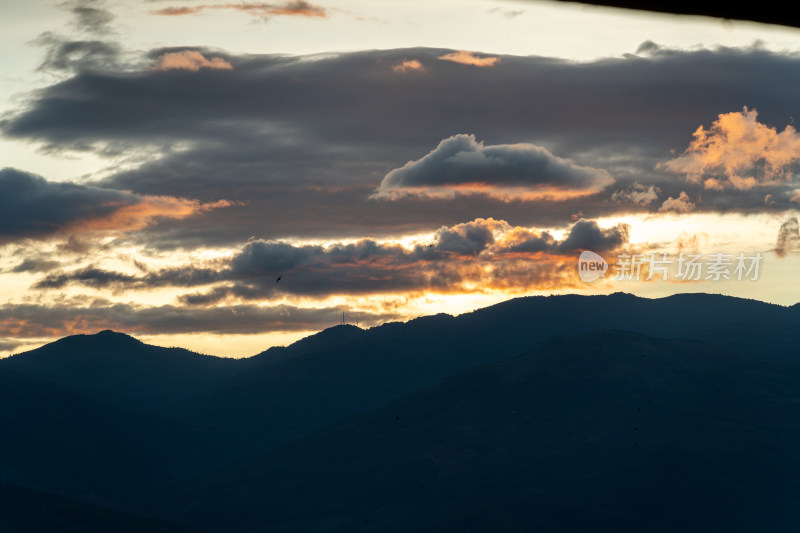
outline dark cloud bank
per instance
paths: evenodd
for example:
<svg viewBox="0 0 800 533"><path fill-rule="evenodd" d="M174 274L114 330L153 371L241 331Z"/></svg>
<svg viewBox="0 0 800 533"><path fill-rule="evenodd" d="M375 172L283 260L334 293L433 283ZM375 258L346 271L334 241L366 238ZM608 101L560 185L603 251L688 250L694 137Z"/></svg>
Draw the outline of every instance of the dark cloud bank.
<svg viewBox="0 0 800 533"><path fill-rule="evenodd" d="M620 212L657 211L668 198L678 199L684 191L696 211L757 212L791 209L792 184L778 183L763 188L711 191L657 165L687 148L698 125L710 126L720 114L756 107L760 122L781 129L796 114L800 75L800 57L753 48L677 51L648 46L637 55L580 63L537 57L504 56L490 69L436 59L451 51L439 49L409 49L350 53L311 58L264 55L238 56L200 48L191 49L231 64L231 69L153 70L162 55L187 49L156 49L132 63L104 66L108 61L93 61L92 46L75 44L83 59L71 78L33 93L26 109L0 122L4 135L37 141L57 150L162 147L163 157L107 178L102 186L148 195L191 196L207 202L223 197L245 203L239 209L211 212L189 224L179 219L163 223L146 237L152 246L166 247L243 242L250 237L272 239L300 236L328 237L413 232L481 217L501 219L520 226L566 225L577 212L589 218ZM393 200L371 198L383 186L396 189L415 182L429 191L436 183L425 156L449 139L467 139L470 134L485 144L481 150L470 149L462 161L449 161L450 183L473 184L488 173L496 186L514 184L534 193L546 185L589 195L555 201L456 191L444 198L418 194ZM486 152L520 144L528 146L527 158L499 163ZM411 58L420 62L425 71L405 71L392 68ZM113 50L98 46L97 57L107 59ZM58 52L49 61L62 61Z"/></svg>

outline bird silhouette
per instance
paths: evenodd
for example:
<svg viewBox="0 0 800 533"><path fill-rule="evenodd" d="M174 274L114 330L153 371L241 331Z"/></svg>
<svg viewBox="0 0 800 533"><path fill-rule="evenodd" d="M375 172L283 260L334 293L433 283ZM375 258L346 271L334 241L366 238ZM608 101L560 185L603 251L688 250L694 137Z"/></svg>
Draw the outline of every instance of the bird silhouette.
<svg viewBox="0 0 800 533"><path fill-rule="evenodd" d="M281 281L282 277L282 276L279 275L276 280L276 283L279 283Z"/></svg>

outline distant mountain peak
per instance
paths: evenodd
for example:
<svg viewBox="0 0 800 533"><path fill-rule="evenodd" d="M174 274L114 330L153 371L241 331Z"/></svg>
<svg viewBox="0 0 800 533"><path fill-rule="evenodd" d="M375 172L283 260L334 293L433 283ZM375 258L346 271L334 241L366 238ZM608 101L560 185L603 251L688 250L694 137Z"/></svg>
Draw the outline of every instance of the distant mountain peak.
<svg viewBox="0 0 800 533"><path fill-rule="evenodd" d="M143 344L141 341L127 334L107 329L94 334L82 335L76 335L68 337L66 339L73 338L91 342L94 341L99 341L104 343L127 344Z"/></svg>
<svg viewBox="0 0 800 533"><path fill-rule="evenodd" d="M354 341L366 333L366 330L351 324L337 324L312 335L301 339L286 347L274 347L258 354L251 359L256 360L266 360L273 362L283 360L286 355L296 355L339 347Z"/></svg>
<svg viewBox="0 0 800 533"><path fill-rule="evenodd" d="M357 330L361 331L364 329L359 327L352 324L338 324L325 329L321 333L334 330L338 331L349 330L353 331Z"/></svg>
<svg viewBox="0 0 800 533"><path fill-rule="evenodd" d="M129 335L111 330L103 330L93 334L76 334L65 337L44 346L34 352L42 350L47 351L56 347L63 347L68 346L83 349L118 350L145 345L141 341Z"/></svg>
<svg viewBox="0 0 800 533"><path fill-rule="evenodd" d="M360 337L366 331L361 328L351 324L339 324L334 326L327 328L315 334L297 341L291 345L294 349L313 350L337 346L350 342Z"/></svg>
<svg viewBox="0 0 800 533"><path fill-rule="evenodd" d="M128 340L132 341L141 342L131 336L121 332L117 332L109 329L100 331L93 335L88 335L90 336L99 338L104 339L109 339Z"/></svg>

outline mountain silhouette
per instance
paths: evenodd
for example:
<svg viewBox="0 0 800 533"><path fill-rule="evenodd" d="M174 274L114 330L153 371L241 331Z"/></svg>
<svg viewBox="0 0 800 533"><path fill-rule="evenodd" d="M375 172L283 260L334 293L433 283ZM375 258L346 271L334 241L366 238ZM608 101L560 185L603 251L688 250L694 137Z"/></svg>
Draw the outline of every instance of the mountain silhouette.
<svg viewBox="0 0 800 533"><path fill-rule="evenodd" d="M1 366L13 369L21 373L87 393L108 396L111 400L124 398L135 399L138 403L157 404L163 406L164 402L176 402L210 386L232 372L236 371L236 362L232 359L200 355L181 348L164 348L145 344L134 338L122 333L105 330L93 335L78 335L67 337L28 352L10 357L0 362Z"/></svg>
<svg viewBox="0 0 800 533"><path fill-rule="evenodd" d="M719 295L688 294L650 300L620 293L606 296L561 296L520 298L454 317L443 314L366 329L339 325L285 347L272 348L254 357L233 359L205 356L181 349L150 346L124 334L109 331L68 337L34 350L0 360L0 423L7 438L0 439L0 471L7 483L134 514L155 516L209 531L228 531L222 521L256 524L263 516L245 509L239 522L220 499L218 506L203 497L239 493L228 481L236 479L233 468L267 472L273 458L312 438L321 444L316 454L336 464L346 464L329 455L321 431L380 409L401 397L444 386L454 376L506 362L557 336L568 337L623 330L646 336L668 363L677 338L685 350L717 354L718 366L665 368L668 374L725 374L728 359L749 371L736 373L737 387L770 389L776 420L782 420L798 389L792 381L800 372L800 306L786 307ZM277 476L274 489L286 488L285 494L255 491L251 498L242 496L242 505L267 496L285 504L268 523L291 531L290 480ZM204 501L202 511L219 512L219 519L208 518L209 527L191 517L188 487L195 488L194 501ZM513 401L500 393L498 386L481 395L501 406ZM411 458L412 442L394 448L398 465ZM374 447L360 447L377 457L391 448L390 443L376 440ZM345 496L341 483L330 477L319 486ZM464 403L463 417L475 417L487 407ZM325 511L318 512L318 526L299 519L306 530L323 530ZM688 394L687 405L702 409L708 399ZM588 409L578 389L571 410ZM339 517L333 530L359 530ZM688 461L706 461L706 455L684 450ZM390 419L402 426L409 417L398 412ZM782 457L791 472L795 457L788 451ZM297 483L311 483L306 471L299 470ZM483 428L476 417L474 431L501 431L496 427ZM759 452L764 442L753 440L751 452ZM158 504L162 501L175 501L173 511ZM781 435L793 439L789 421ZM453 430L446 418L436 419L436 423ZM452 423L470 424L453 415ZM608 416L594 411L599 421ZM611 344L623 341L611 335ZM675 354L675 366L684 355ZM585 367L593 370L589 355ZM367 467L353 462L354 470ZM565 470L566 477L580 474Z"/></svg>
<svg viewBox="0 0 800 533"><path fill-rule="evenodd" d="M219 531L444 531L645 531L652 532L727 531L795 532L800 523L795 500L800 491L800 465L796 451L800 443L800 407L795 401L800 374L779 373L762 362L694 341L656 339L621 331L603 331L572 338L557 338L519 357L477 368L223 470L170 497L161 509L169 516Z"/></svg>
<svg viewBox="0 0 800 533"><path fill-rule="evenodd" d="M299 340L287 347L280 346L270 348L248 359L245 363L249 368L254 367L271 365L299 355L335 349L360 339L367 332L355 326L347 324L343 324L328 328L318 333Z"/></svg>
<svg viewBox="0 0 800 533"><path fill-rule="evenodd" d="M105 532L126 533L199 533L196 530L152 519L145 518L35 490L29 488L0 486L0 524L3 532L28 533L50 532L69 533L90 533Z"/></svg>

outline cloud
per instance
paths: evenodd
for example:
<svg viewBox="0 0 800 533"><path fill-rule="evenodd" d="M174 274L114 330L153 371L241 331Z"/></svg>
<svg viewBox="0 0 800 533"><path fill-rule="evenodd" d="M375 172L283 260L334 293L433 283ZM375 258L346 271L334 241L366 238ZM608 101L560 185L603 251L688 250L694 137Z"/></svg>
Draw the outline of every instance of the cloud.
<svg viewBox="0 0 800 533"><path fill-rule="evenodd" d="M60 266L61 262L53 260L39 257L40 258L27 258L11 269L11 272L17 273L26 272L30 272L34 273L41 272L46 272L54 269Z"/></svg>
<svg viewBox="0 0 800 533"><path fill-rule="evenodd" d="M152 272L148 271L144 274L131 274L108 270L92 265L68 272L63 271L53 272L36 282L32 288L39 289L60 289L68 285L75 284L98 289L110 288L115 291L137 289L147 290L164 287L189 287L210 284L230 277L223 271L208 267L199 267L195 265L188 267L171 267Z"/></svg>
<svg viewBox="0 0 800 533"><path fill-rule="evenodd" d="M577 165L568 160L555 156L544 148L531 144L485 145L470 134L459 134L442 140L437 147L421 159L408 162L402 167L393 170L384 177L374 196L378 198L391 198L407 194L436 197L452 197L455 193L468 194L482 194L503 199L513 198L558 200L595 193L614 181L604 170Z"/></svg>
<svg viewBox="0 0 800 533"><path fill-rule="evenodd" d="M500 61L500 57L479 57L468 51L464 50L452 52L439 56L437 59L466 65L470 65L480 67L493 67Z"/></svg>
<svg viewBox="0 0 800 533"><path fill-rule="evenodd" d="M411 71L425 71L425 68L421 62L415 59L413 60L404 59L402 62L392 67L393 71L397 72L404 73Z"/></svg>
<svg viewBox="0 0 800 533"><path fill-rule="evenodd" d="M46 48L46 57L37 70L46 72L110 68L117 65L122 51L120 44L108 39L113 34L112 23L115 17L112 13L104 8L102 0L68 0L59 4L58 7L65 9L72 15L71 26L79 31L84 37L79 39L72 36L65 36L55 32L43 32L32 42Z"/></svg>
<svg viewBox="0 0 800 533"><path fill-rule="evenodd" d="M565 239L560 243L556 245L556 250L560 253L565 254L588 250L597 251L610 251L615 250L628 243L630 227L626 224L622 224L606 229L601 229L595 221L585 220L580 220L573 225Z"/></svg>
<svg viewBox="0 0 800 533"><path fill-rule="evenodd" d="M352 243L333 243L329 245L294 245L286 242L254 240L247 243L229 259L212 265L187 265L131 274L90 266L71 271L50 273L35 284L36 289L61 289L69 285L80 285L97 289L126 290L145 290L168 287L180 288L207 287L206 291L182 294L179 299L185 305L206 306L225 301L268 301L294 296L321 298L344 294L354 295L403 294L478 292L499 288L515 291L577 285L573 261L575 253L582 250L613 251L628 243L629 228L623 224L608 228L600 228L595 221L581 220L572 225L562 241L534 228L514 227L505 221L488 218L440 228L429 242L421 242L411 247L365 239Z"/></svg>
<svg viewBox="0 0 800 533"><path fill-rule="evenodd" d="M635 54L649 55L653 55L663 51L665 49L660 45L653 41L648 39L642 42L636 49Z"/></svg>
<svg viewBox="0 0 800 533"><path fill-rule="evenodd" d="M302 0L296 0L276 4L257 2L230 3L224 4L207 4L192 6L169 7L151 12L156 15L173 16L193 15L209 10L234 10L246 13L249 15L261 18L266 18L274 16L293 16L327 18L327 11L323 8Z"/></svg>
<svg viewBox="0 0 800 533"><path fill-rule="evenodd" d="M711 190L722 190L726 188L745 190L774 185L793 180L792 166L800 159L800 134L789 124L780 133L774 128L758 122L756 110L744 107L743 111L721 114L707 131L701 124L694 134L694 139L684 153L676 158L660 163L659 167L670 172L684 174L689 182L703 183L705 188Z"/></svg>
<svg viewBox="0 0 800 533"><path fill-rule="evenodd" d="M659 210L661 212L666 212L671 211L679 213L687 213L691 211L696 207L695 203L691 202L687 192L681 191L679 196L676 198L670 197L663 202Z"/></svg>
<svg viewBox="0 0 800 533"><path fill-rule="evenodd" d="M91 69L98 70L112 67L118 64L121 49L118 44L112 42L96 40L74 41L66 40L53 34L46 33L37 38L35 42L47 48L45 58L37 70L42 71L74 71Z"/></svg>
<svg viewBox="0 0 800 533"><path fill-rule="evenodd" d="M760 102L758 120L766 124L783 124L796 105L800 79L789 74L800 70L800 55L775 53L751 48L678 51L633 59L614 58L578 63L552 58L504 55L499 69L460 68L436 59L450 50L418 48L290 57L270 54L233 54L193 47L206 58L222 56L235 70L156 71L141 68L156 63L158 56L185 49L155 49L142 54L125 54L116 63L99 60L61 81L31 92L15 112L0 119L2 134L56 151L82 150L104 158L109 145L126 154L149 150L154 155L134 167L122 168L102 181L105 188L133 191L141 195L181 197L189 190L203 203L225 198L248 203L240 208L212 211L188 224L179 219L163 220L147 234L147 244L154 247L225 246L249 239L359 238L367 227L376 238L418 232L479 217L511 220L519 226L563 226L575 212L591 219L629 213L656 212L666 198L685 192L694 200L705 191L703 184L671 179L676 175L653 167L676 147L684 147L703 117L717 118L718 110L740 110L743 102ZM569 159L577 165L606 170L617 182L596 193L557 202L476 194L439 197L402 196L386 203L367 200L383 176L406 161L416 160L456 132L473 132L494 145L527 142ZM728 187L697 201L697 211L736 213L781 212L798 207L790 199L795 183L745 190ZM647 205L610 200L615 191L628 191L633 183L660 188L659 200ZM429 75L401 75L390 68L411 57L425 65ZM763 203L769 192L776 204Z"/></svg>
<svg viewBox="0 0 800 533"><path fill-rule="evenodd" d="M25 343L15 339L3 337L0 337L0 352L11 351L18 347L23 345Z"/></svg>
<svg viewBox="0 0 800 533"><path fill-rule="evenodd" d="M783 257L797 249L800 242L800 224L796 217L789 217L781 226L778 235L775 250L776 255Z"/></svg>
<svg viewBox="0 0 800 533"><path fill-rule="evenodd" d="M158 64L152 68L155 70L184 70L197 71L203 68L229 70L233 68L229 62L220 57L213 57L208 59L199 52L192 50L186 50L179 52L172 52L161 55L158 60Z"/></svg>
<svg viewBox="0 0 800 533"><path fill-rule="evenodd" d="M495 13L500 14L508 18L515 18L525 13L525 10L517 10L505 9L496 7L489 10L488 9L488 13Z"/></svg>
<svg viewBox="0 0 800 533"><path fill-rule="evenodd" d="M39 176L10 168L0 169L0 242L8 242L27 238L40 239L71 232L79 233L105 230L122 232L143 229L161 218L183 218L212 209L229 205L226 201L204 204L197 201L170 197L145 196L114 190L66 182L50 182Z"/></svg>
<svg viewBox="0 0 800 533"><path fill-rule="evenodd" d="M619 190L612 193L611 200L618 202L629 202L643 206L646 206L654 202L658 199L659 188L653 184L647 185L643 185L635 181L627 190Z"/></svg>
<svg viewBox="0 0 800 533"><path fill-rule="evenodd" d="M113 14L107 10L89 5L94 2L87 2L83 3L74 3L69 8L70 12L74 15L75 19L74 25L80 30L88 33L103 34L111 33L111 24L115 18Z"/></svg>
<svg viewBox="0 0 800 533"><path fill-rule="evenodd" d="M163 8L159 10L151 11L152 14L166 16L177 16L192 15L197 14L208 8L210 6L182 6L178 7L171 7Z"/></svg>
<svg viewBox="0 0 800 533"><path fill-rule="evenodd" d="M508 224L503 221L496 221L492 219L479 219L468 223L459 224L450 228L444 227L436 232L435 241L435 246L437 250L465 255L476 255L482 252L495 242L495 231L507 228Z"/></svg>
<svg viewBox="0 0 800 533"><path fill-rule="evenodd" d="M627 224L621 224L608 228L600 228L595 221L585 220L578 220L571 228L566 237L561 241L556 240L550 233L524 228L513 228L506 232L499 244L505 253L545 253L571 256L578 252L588 250L598 252L605 252L617 250L628 243L630 229Z"/></svg>
<svg viewBox="0 0 800 533"><path fill-rule="evenodd" d="M190 313L183 307L169 305L159 306L145 306L128 303L117 303L102 302L83 305L68 304L52 306L30 304L10 304L0 305L0 328L8 338L57 337L68 335L94 333L107 328L133 334L175 334L198 333L233 334L256 334L279 331L299 331L318 330L336 323L343 309L339 307L306 308L284 305L266 307L251 305L240 305L194 309ZM398 319L400 315L388 312L378 313L359 311L359 322L366 326L377 325L386 321Z"/></svg>

